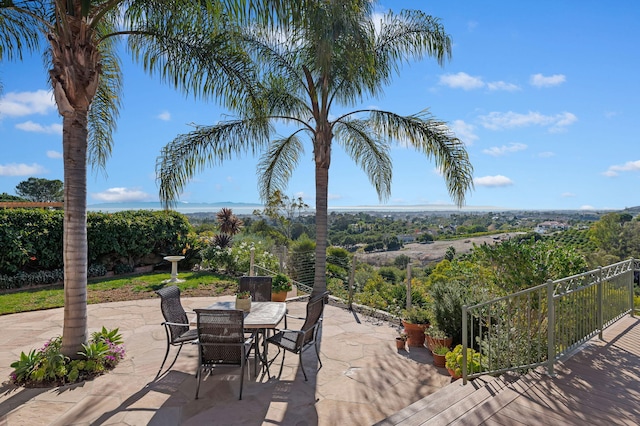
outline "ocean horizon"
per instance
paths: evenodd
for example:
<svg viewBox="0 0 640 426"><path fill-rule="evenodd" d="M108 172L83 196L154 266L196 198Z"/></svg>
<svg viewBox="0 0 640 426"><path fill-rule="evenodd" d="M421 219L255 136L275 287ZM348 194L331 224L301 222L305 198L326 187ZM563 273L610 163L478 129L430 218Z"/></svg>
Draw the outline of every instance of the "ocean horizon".
<svg viewBox="0 0 640 426"><path fill-rule="evenodd" d="M428 205L373 205L351 206L329 206L327 210L338 212L493 212L516 211L566 211L562 209L517 209L492 206L466 206L459 208L452 204L430 204ZM252 215L255 210L262 210L264 205L257 203L222 202L208 203L198 203L178 202L172 210L185 214L210 213L218 212L222 208L231 208L236 215ZM91 204L87 206L88 211L97 211L110 213L128 210L163 210L161 203L157 202L124 202L122 203L107 203ZM315 212L315 208L307 208L302 214Z"/></svg>

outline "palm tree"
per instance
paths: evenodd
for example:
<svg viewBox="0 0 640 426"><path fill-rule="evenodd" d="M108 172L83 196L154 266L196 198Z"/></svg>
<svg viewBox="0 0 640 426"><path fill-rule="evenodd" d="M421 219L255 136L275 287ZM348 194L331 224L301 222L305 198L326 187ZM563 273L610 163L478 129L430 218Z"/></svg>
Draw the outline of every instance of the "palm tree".
<svg viewBox="0 0 640 426"><path fill-rule="evenodd" d="M390 195L392 167L389 151L392 143L401 142L432 158L443 174L450 195L460 207L464 203L465 193L473 188L472 169L464 144L440 121L431 116L427 110L406 117L386 110L358 109L342 114L338 108L351 107L371 96L379 95L403 62L433 55L441 65L450 54L451 40L438 20L419 11L390 12L383 16L378 30L373 22L372 3L367 0L336 0L332 1L309 1L294 21L296 27L280 32L258 27L246 28L241 36L261 73L258 111L247 105L235 109L239 118L210 126L198 126L192 132L178 136L163 149L157 164L161 200L169 205L175 201L189 179L206 165L216 165L233 156L249 152L263 152L258 166L260 196L266 202L275 191L284 189L304 150L303 135L311 141L315 163L316 248L315 252L314 295L326 290L327 207L328 181L332 143L337 142L365 172L376 189L380 200L385 201ZM271 125L277 121L293 128L288 136L271 139Z"/></svg>
<svg viewBox="0 0 640 426"><path fill-rule="evenodd" d="M112 136L118 114L121 87L121 75L115 41L120 37L128 36L128 48L148 72L160 74L164 80L188 92L223 99L228 107L246 103L251 94L247 80L252 80L245 56L225 34L223 16L241 16L265 17L276 2L270 2L270 7L252 8L249 1L197 0L174 0L168 3L149 0L3 0L0 4L0 59L21 60L23 53L37 51L43 43L48 45L44 52L50 67L49 78L57 107L63 121L64 196L64 282L65 298L62 353L73 358L87 340L87 275L86 182L87 162L102 169L110 154L113 141ZM209 49L207 59L196 69L192 63L193 53L189 47L189 36L194 27L207 29L207 38L198 40L198 47L205 45Z"/></svg>

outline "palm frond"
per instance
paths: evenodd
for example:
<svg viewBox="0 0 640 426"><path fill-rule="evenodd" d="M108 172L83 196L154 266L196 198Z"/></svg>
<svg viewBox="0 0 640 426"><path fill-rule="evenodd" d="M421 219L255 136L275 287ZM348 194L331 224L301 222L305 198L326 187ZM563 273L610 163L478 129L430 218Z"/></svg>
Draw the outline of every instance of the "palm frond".
<svg viewBox="0 0 640 426"><path fill-rule="evenodd" d="M285 138L271 141L269 149L262 157L258 165L259 185L259 193L262 200L267 201L277 191L284 191L293 171L298 166L300 155L305 151L301 141L298 137L300 130Z"/></svg>
<svg viewBox="0 0 640 426"><path fill-rule="evenodd" d="M361 167L368 177L371 183L376 189L380 201L386 201L391 193L392 171L392 163L389 154L389 145L384 141L378 138L376 134L372 132L368 122L365 120L348 120L345 118L336 122L334 126L334 133L337 141L345 150L348 155Z"/></svg>
<svg viewBox="0 0 640 426"><path fill-rule="evenodd" d="M425 110L415 115L403 116L385 111L369 110L370 117L368 122L374 132L390 141L407 144L433 159L438 169L442 172L450 195L458 206L462 206L467 192L473 189L473 169L463 142L458 139L449 129L444 122L435 119Z"/></svg>
<svg viewBox="0 0 640 426"><path fill-rule="evenodd" d="M12 60L22 60L24 53L36 51L39 47L40 42L43 34L42 27L42 22L36 18L43 13L40 10L39 4L31 2L17 2L7 0L0 2L0 61L5 59Z"/></svg>
<svg viewBox="0 0 640 426"><path fill-rule="evenodd" d="M162 80L196 97L211 98L221 101L225 107L232 109L244 108L250 102L256 112L263 106L258 103L255 84L257 80L256 71L250 58L238 43L239 30L227 21L214 22L196 18L192 22L184 16L184 11L175 11L174 14L168 13L160 19L148 20L141 26L134 28L135 33L129 37L129 47L137 61L152 75L158 74Z"/></svg>
<svg viewBox="0 0 640 426"><path fill-rule="evenodd" d="M114 39L104 37L99 45L101 60L101 74L96 94L89 110L88 125L89 134L88 141L88 162L94 168L105 172L106 160L110 157L113 145L113 137L122 100L122 76L119 58L116 53L116 48ZM97 34L106 34L112 32L115 27L114 15L112 14L111 19L103 18L96 28Z"/></svg>
<svg viewBox="0 0 640 426"><path fill-rule="evenodd" d="M162 149L161 153L156 162L156 172L160 190L160 200L167 207L174 205L187 182L198 172L209 166L220 165L226 160L242 154L250 153L255 154L262 149L267 142L271 129L263 120L255 119L249 119L224 122L213 126L199 126L192 132L180 135Z"/></svg>

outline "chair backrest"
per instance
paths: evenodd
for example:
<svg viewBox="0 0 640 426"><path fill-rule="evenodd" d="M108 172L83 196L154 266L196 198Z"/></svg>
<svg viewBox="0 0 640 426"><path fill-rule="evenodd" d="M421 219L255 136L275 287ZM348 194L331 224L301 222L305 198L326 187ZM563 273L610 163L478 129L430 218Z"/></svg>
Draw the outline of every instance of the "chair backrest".
<svg viewBox="0 0 640 426"><path fill-rule="evenodd" d="M170 335L172 341L179 336L189 330L188 319L185 311L181 304L180 297L180 289L175 286L168 286L155 291L161 297L161 310L165 321L170 323L185 324L184 326L180 325L169 325Z"/></svg>
<svg viewBox="0 0 640 426"><path fill-rule="evenodd" d="M272 277L268 276L244 276L239 278L239 291L249 291L252 297L252 301L259 302L264 302L271 301Z"/></svg>
<svg viewBox="0 0 640 426"><path fill-rule="evenodd" d="M216 309L196 309L197 319L198 340L199 344L200 360L202 364L235 364L240 365L242 361L242 348L245 339L244 334L244 312L240 310Z"/></svg>
<svg viewBox="0 0 640 426"><path fill-rule="evenodd" d="M298 343L303 347L307 344L314 341L318 325L322 317L326 298L330 292L326 292L309 300L307 304L305 321L301 329L304 333L302 341Z"/></svg>

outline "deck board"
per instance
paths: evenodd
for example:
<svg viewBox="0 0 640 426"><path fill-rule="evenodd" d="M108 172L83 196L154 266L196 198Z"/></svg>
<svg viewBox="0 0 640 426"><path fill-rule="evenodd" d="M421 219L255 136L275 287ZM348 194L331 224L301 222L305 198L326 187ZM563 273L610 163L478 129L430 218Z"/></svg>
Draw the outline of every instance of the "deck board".
<svg viewBox="0 0 640 426"><path fill-rule="evenodd" d="M536 370L514 382L508 383L501 388L497 383L493 384L493 389L500 389L497 393L482 391L475 395L471 394L463 401L459 401L450 408L465 408L464 414L447 412L444 406L441 414L422 417L420 411L412 413L410 421L400 415L396 415L397 422L384 422L384 424L459 425L526 425L530 426L547 425L640 425L640 318L627 316L622 318L605 330L602 341L596 337L584 345L569 358L556 365L554 377L547 376L543 370ZM430 407L426 398L422 404L416 404L414 408L419 406ZM422 418L421 422L415 421Z"/></svg>

